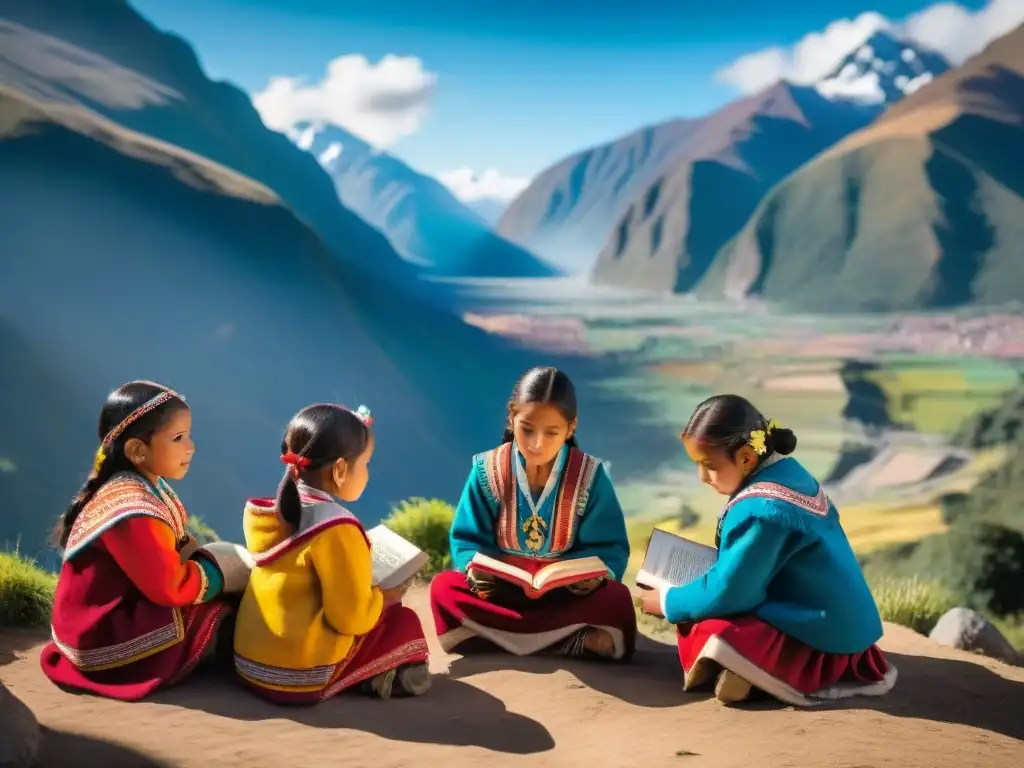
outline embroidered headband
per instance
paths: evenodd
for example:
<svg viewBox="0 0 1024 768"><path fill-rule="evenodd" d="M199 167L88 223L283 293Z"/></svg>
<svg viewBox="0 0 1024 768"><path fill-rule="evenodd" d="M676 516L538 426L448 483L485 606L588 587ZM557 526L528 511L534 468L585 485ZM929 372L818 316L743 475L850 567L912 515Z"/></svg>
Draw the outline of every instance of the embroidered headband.
<svg viewBox="0 0 1024 768"><path fill-rule="evenodd" d="M94 459L93 473L98 474L110 448L131 424L168 401L175 398L185 403L185 397L170 389L166 389L134 410L123 420L107 433L101 442Z"/></svg>
<svg viewBox="0 0 1024 768"><path fill-rule="evenodd" d="M280 457L282 463L289 467L288 471L295 480L298 481L301 470L307 468L311 462L308 458L291 450L289 450ZM360 405L355 411L342 405L332 404L324 404L326 405L348 411L354 415L369 429L373 423L373 418L369 408L364 405Z"/></svg>
<svg viewBox="0 0 1024 768"><path fill-rule="evenodd" d="M773 431L781 428L781 425L773 419L769 419L764 430L755 430L750 433L747 444L752 447L757 455L762 456L767 452L767 440Z"/></svg>

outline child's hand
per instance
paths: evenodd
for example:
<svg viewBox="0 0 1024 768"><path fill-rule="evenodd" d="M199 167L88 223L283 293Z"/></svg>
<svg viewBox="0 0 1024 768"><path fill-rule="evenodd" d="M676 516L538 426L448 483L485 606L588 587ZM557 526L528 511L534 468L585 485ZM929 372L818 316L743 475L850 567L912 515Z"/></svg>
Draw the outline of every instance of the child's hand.
<svg viewBox="0 0 1024 768"><path fill-rule="evenodd" d="M472 592L482 599L487 599L494 588L495 584L495 579L491 574L479 572L472 568L467 569L467 582L469 587Z"/></svg>
<svg viewBox="0 0 1024 768"><path fill-rule="evenodd" d="M591 593L599 587L602 581L600 578L594 578L567 585L567 589L573 594L578 595L585 595Z"/></svg>
<svg viewBox="0 0 1024 768"><path fill-rule="evenodd" d="M663 617L661 606L661 595L660 590L654 589L644 590L641 600L641 609L643 613L658 617Z"/></svg>
<svg viewBox="0 0 1024 768"><path fill-rule="evenodd" d="M388 589L383 589L382 592L385 606L401 603L402 600L408 588L408 584L407 583Z"/></svg>
<svg viewBox="0 0 1024 768"><path fill-rule="evenodd" d="M179 550L180 563L183 565L191 559L194 554L198 551L199 547L198 541L191 535L188 535L186 541Z"/></svg>

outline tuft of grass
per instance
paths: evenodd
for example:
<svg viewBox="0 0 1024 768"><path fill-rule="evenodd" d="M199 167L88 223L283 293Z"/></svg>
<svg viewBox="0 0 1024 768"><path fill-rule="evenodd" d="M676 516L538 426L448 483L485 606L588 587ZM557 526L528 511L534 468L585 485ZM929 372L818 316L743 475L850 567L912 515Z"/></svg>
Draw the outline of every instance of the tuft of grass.
<svg viewBox="0 0 1024 768"><path fill-rule="evenodd" d="M884 621L904 626L922 634L928 634L943 614L958 605L958 601L950 590L937 582L921 580L915 576L907 579L884 579L877 583L872 590L881 616Z"/></svg>
<svg viewBox="0 0 1024 768"><path fill-rule="evenodd" d="M220 537L214 529L206 523L197 515L194 514L189 516L188 529L191 534L197 541L201 545L209 544L215 542L220 541Z"/></svg>
<svg viewBox="0 0 1024 768"><path fill-rule="evenodd" d="M455 511L452 505L440 499L411 498L399 504L383 522L386 527L414 544L429 555L429 560L420 577L428 579L440 572L449 568L451 563L449 543L449 535Z"/></svg>
<svg viewBox="0 0 1024 768"><path fill-rule="evenodd" d="M22 556L17 550L13 552L0 552L0 627L49 627L53 605L56 576L39 568L34 561Z"/></svg>
<svg viewBox="0 0 1024 768"><path fill-rule="evenodd" d="M675 643L676 637L676 627L663 618L646 614L641 611L641 602L639 598L634 597L633 602L639 632L645 636L657 641L669 643Z"/></svg>

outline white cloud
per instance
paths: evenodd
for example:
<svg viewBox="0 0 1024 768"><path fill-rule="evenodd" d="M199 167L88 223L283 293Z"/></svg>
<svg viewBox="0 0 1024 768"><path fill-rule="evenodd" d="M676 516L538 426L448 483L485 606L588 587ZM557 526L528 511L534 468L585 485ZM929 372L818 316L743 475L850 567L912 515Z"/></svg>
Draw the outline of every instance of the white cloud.
<svg viewBox="0 0 1024 768"><path fill-rule="evenodd" d="M784 78L798 84L814 83L829 74L840 61L875 32L884 30L917 42L944 55L955 65L981 50L990 41L1010 31L1024 21L1024 2L1020 0L990 0L987 6L977 11L971 11L954 3L945 2L932 5L900 22L894 22L875 12L866 12L853 19L842 19L832 22L822 31L808 34L791 48L775 47L745 55L717 73L716 80L734 87L744 93L754 93Z"/></svg>
<svg viewBox="0 0 1024 768"><path fill-rule="evenodd" d="M494 199L509 202L529 185L529 178L502 175L497 169L490 167L478 174L468 167L440 173L437 178L452 191L455 196L464 202L471 202L483 199Z"/></svg>
<svg viewBox="0 0 1024 768"><path fill-rule="evenodd" d="M419 57L386 55L375 65L358 53L334 58L328 65L324 77L316 84L304 84L302 79L284 76L273 77L264 89L253 96L253 103L267 127L294 135L294 126L303 123L320 126L333 125L348 131L379 149L390 147L400 138L414 133L425 119L437 80L437 74L425 70Z"/></svg>

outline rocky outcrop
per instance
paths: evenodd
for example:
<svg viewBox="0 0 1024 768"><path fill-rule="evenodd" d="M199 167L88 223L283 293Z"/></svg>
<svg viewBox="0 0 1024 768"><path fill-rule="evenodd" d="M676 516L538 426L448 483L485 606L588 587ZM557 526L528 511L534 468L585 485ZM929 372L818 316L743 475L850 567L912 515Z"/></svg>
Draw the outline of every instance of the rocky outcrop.
<svg viewBox="0 0 1024 768"><path fill-rule="evenodd" d="M1013 664L1021 663L1021 655L992 623L975 611L961 606L950 610L941 617L929 635L930 639L943 646L982 654Z"/></svg>

